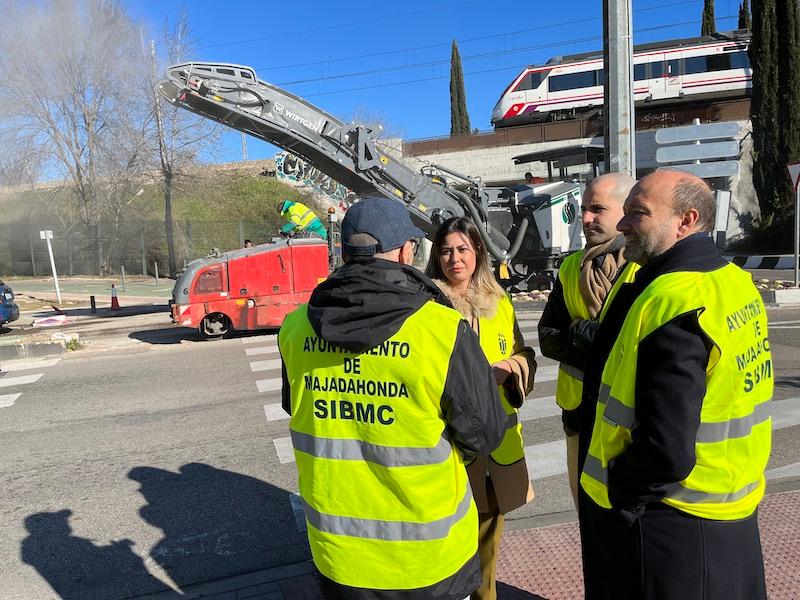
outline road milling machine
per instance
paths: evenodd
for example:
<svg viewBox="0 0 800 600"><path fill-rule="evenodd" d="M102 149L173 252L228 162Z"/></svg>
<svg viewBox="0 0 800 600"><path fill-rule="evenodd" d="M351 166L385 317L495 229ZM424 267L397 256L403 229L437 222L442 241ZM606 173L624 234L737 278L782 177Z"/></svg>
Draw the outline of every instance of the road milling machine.
<svg viewBox="0 0 800 600"><path fill-rule="evenodd" d="M522 291L545 288L561 258L582 246L580 221L581 187L576 183L558 182L534 186L518 185L495 187L485 185L480 178L461 174L442 166L427 164L417 171L383 150L374 129L364 124L348 124L297 96L259 79L252 67L230 64L191 62L168 67L165 79L158 84L158 92L173 104L275 145L302 158L360 196L379 195L395 199L406 207L415 223L432 238L439 225L451 217L468 216L478 225L502 285L510 290Z"/></svg>

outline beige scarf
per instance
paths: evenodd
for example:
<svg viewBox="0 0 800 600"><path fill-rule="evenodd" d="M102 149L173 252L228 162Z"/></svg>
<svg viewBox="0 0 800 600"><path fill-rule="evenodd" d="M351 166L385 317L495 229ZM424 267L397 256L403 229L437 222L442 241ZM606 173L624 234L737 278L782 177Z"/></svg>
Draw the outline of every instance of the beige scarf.
<svg viewBox="0 0 800 600"><path fill-rule="evenodd" d="M624 246L624 239L621 235L606 242L586 249L582 259L579 286L580 292L592 320L597 317L619 271L626 262L623 256ZM602 256L598 266L594 259Z"/></svg>

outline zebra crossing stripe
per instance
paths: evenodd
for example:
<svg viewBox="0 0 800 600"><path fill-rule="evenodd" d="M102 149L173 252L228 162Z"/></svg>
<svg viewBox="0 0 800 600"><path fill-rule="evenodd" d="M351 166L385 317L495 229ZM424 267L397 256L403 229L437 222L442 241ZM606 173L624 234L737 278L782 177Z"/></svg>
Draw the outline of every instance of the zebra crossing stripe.
<svg viewBox="0 0 800 600"><path fill-rule="evenodd" d="M264 405L264 409L267 421L286 420L290 418L290 415L286 413L280 403Z"/></svg>
<svg viewBox="0 0 800 600"><path fill-rule="evenodd" d="M537 444L524 447L524 453L529 473L530 479L540 479L565 473L567 471L565 442L562 438L555 441Z"/></svg>
<svg viewBox="0 0 800 600"><path fill-rule="evenodd" d="M29 375L13 377L7 377L0 378L0 387L10 387L18 385L23 385L36 382L39 379L45 374L43 373L38 373Z"/></svg>
<svg viewBox="0 0 800 600"><path fill-rule="evenodd" d="M17 393L15 394L0 395L0 408L6 408L12 406L22 393Z"/></svg>
<svg viewBox="0 0 800 600"><path fill-rule="evenodd" d="M800 475L800 462L787 465L767 470L764 474L768 480L773 480L788 477L795 477Z"/></svg>
<svg viewBox="0 0 800 600"><path fill-rule="evenodd" d="M281 368L281 358L276 358L278 359L273 359L261 361L255 361L250 363L251 371L256 372L272 370L276 370Z"/></svg>
<svg viewBox="0 0 800 600"><path fill-rule="evenodd" d="M265 347L247 348L245 351L246 356L255 356L260 355L279 354L278 346L263 346Z"/></svg>
<svg viewBox="0 0 800 600"><path fill-rule="evenodd" d="M2 363L2 370L9 372L36 369L45 368L53 366L61 360L59 357L55 359L29 359L9 361Z"/></svg>
<svg viewBox="0 0 800 600"><path fill-rule="evenodd" d="M251 344L268 342L272 342L277 340L277 336L274 334L269 334L265 335L261 335L242 338L242 344Z"/></svg>
<svg viewBox="0 0 800 600"><path fill-rule="evenodd" d="M282 381L281 377L269 379L256 381L256 385L259 393L264 393L269 392L280 391L282 387Z"/></svg>
<svg viewBox="0 0 800 600"><path fill-rule="evenodd" d="M556 402L555 396L548 396L544 397L528 397L519 410L518 409L519 420L523 422L548 417L557 416L561 414L561 409Z"/></svg>
<svg viewBox="0 0 800 600"><path fill-rule="evenodd" d="M290 437L283 437L272 440L276 449L277 455L280 463L283 464L291 463L295 461L292 445Z"/></svg>
<svg viewBox="0 0 800 600"><path fill-rule="evenodd" d="M541 366L537 368L534 378L534 383L540 383L557 380L558 374L559 365L553 365L551 366Z"/></svg>

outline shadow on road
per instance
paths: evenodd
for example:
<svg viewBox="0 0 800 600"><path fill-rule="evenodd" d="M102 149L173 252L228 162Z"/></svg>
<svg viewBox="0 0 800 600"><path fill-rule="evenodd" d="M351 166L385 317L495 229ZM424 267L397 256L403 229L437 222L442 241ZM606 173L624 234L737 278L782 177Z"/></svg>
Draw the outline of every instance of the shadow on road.
<svg viewBox="0 0 800 600"><path fill-rule="evenodd" d="M150 551L150 559L162 567L179 588L275 566L308 560L310 556L305 533L298 530L288 492L253 477L200 463L184 464L177 472L149 466L139 466L130 470L128 478L139 483L139 491L147 504L140 509L142 519L163 532L163 537ZM66 600L112 600L159 592L159 600L184 598L146 571L144 557L133 551L134 546L142 553L147 550L127 539L115 541L107 545L73 535L69 522L72 510L30 514L24 522L29 534L22 542L21 555L24 562L36 568L58 596Z"/></svg>
<svg viewBox="0 0 800 600"><path fill-rule="evenodd" d="M151 550L150 555L180 587L271 567L310 559L305 533L298 530L288 492L251 476L220 469L201 463L190 463L181 467L177 473L155 467L135 467L128 476L140 485L139 491L148 503L139 512L146 522L162 531L164 536Z"/></svg>
<svg viewBox="0 0 800 600"><path fill-rule="evenodd" d="M548 600L545 598L538 595L498 581L496 585L497 591L498 600Z"/></svg>
<svg viewBox="0 0 800 600"><path fill-rule="evenodd" d="M36 569L58 596L65 600L95 598L121 598L144 591L161 592L165 598L178 598L182 597L146 571L143 558L132 550L133 542L127 539L113 541L107 545L101 545L89 539L73 536L69 520L73 513L70 509L54 512L44 512L32 514L26 518L24 523L29 535L22 541L21 552L22 560Z"/></svg>
<svg viewBox="0 0 800 600"><path fill-rule="evenodd" d="M177 327L171 325L164 328L156 329L145 329L129 333L127 337L149 344L158 345L180 344L183 340L192 341L203 341L196 329L184 327Z"/></svg>
<svg viewBox="0 0 800 600"><path fill-rule="evenodd" d="M776 387L785 387L800 388L800 377L779 377L775 379L775 383Z"/></svg>

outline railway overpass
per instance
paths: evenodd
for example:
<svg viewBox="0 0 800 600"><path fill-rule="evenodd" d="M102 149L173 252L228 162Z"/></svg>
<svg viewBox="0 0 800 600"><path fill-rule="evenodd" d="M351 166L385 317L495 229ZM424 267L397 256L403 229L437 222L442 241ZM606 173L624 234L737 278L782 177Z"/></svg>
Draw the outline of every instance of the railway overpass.
<svg viewBox="0 0 800 600"><path fill-rule="evenodd" d="M599 111L580 119L551 122L501 129L495 131L468 135L402 141L402 158L411 168L418 168L427 163L434 163L471 176L479 176L488 184L507 184L524 182L524 175L528 170L535 176L547 177L547 165L543 163L514 164L513 157L525 154L559 149L582 144L603 144L602 127L602 116ZM729 239L740 237L759 214L759 210L752 183L751 128L749 120L750 99L736 99L714 102L688 103L667 107L637 107L636 116L637 125L636 142L637 174L641 176L657 168L655 133L660 128L691 124L696 117L702 122L735 121L740 124L740 174L735 177L710 181L715 188L731 190L732 194L728 230ZM582 176L589 167L575 166L567 168L569 175Z"/></svg>

